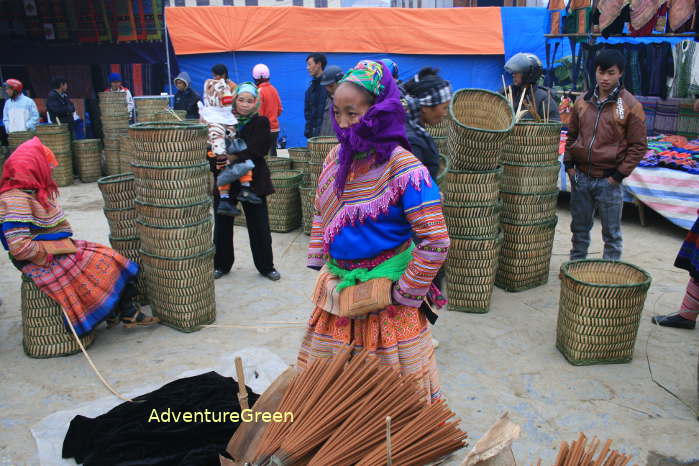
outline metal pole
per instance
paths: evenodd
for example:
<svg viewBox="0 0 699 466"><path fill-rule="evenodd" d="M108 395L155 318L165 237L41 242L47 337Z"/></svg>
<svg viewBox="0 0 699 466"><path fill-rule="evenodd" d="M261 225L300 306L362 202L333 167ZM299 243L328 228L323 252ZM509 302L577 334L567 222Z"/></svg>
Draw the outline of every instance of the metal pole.
<svg viewBox="0 0 699 466"><path fill-rule="evenodd" d="M172 86L171 66L170 62L169 45L169 38L165 10L164 11L163 19L164 27L164 37L166 53L167 72L168 78L168 88L169 92L168 93L170 96L173 95Z"/></svg>

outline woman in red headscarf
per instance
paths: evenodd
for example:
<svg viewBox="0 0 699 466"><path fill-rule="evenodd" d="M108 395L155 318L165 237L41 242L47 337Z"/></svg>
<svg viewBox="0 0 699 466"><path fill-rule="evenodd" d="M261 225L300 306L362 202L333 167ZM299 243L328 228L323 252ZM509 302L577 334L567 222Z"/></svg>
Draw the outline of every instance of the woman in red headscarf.
<svg viewBox="0 0 699 466"><path fill-rule="evenodd" d="M109 248L92 242L70 239L72 235L71 227L57 201L58 188L50 172L58 164L52 152L35 137L18 147L5 163L0 181L0 239L16 267L33 280L36 285L63 308L78 335L85 335L106 318L115 324L120 320L128 327L149 325L159 321L142 313L132 298L136 295L134 282L140 267Z"/></svg>

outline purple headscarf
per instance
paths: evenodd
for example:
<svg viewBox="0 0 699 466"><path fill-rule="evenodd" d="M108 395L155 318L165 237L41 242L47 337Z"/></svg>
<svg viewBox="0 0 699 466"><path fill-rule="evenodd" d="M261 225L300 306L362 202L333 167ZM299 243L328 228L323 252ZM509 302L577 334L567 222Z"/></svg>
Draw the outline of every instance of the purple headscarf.
<svg viewBox="0 0 699 466"><path fill-rule="evenodd" d="M333 113L332 118L333 126L340 143L338 167L335 177L335 189L339 197L344 190L347 177L351 169L355 154L362 153L370 153L375 159L375 163L379 165L388 161L394 149L398 146L411 150L405 131L405 111L400 100L400 92L390 71L383 62L373 62L380 65L382 71L381 82L382 90L376 97L374 103L358 123L347 128L340 128ZM366 76L367 68L364 61L360 61L354 69L361 69ZM349 70L343 80L347 80L354 70Z"/></svg>

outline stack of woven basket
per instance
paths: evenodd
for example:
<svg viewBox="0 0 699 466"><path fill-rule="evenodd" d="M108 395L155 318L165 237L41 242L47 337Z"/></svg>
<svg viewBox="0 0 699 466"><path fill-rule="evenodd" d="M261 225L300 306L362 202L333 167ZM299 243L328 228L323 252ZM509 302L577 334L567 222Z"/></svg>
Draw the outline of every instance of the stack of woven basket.
<svg viewBox="0 0 699 466"><path fill-rule="evenodd" d="M133 98L135 104L137 121L143 123L143 122L158 121L160 117L159 114L168 108L169 98L168 96L142 96ZM155 117L157 113L159 117Z"/></svg>
<svg viewBox="0 0 699 466"><path fill-rule="evenodd" d="M499 216L501 205L499 201L499 180L502 170L499 165L503 145L514 124L514 112L504 97L493 92L475 89L464 89L455 93L450 106L450 124L448 140L448 149L450 156L450 168L447 174L444 189L444 213L452 242L447 263L447 292L450 310L463 312L482 313L488 312L495 278L502 236L499 226Z"/></svg>
<svg viewBox="0 0 699 466"><path fill-rule="evenodd" d="M276 207L276 200L285 197L279 195L276 199L271 196L268 199L268 209L270 213L270 227L272 231L279 232L286 232L281 225L286 222L279 220L285 215L277 210L282 207ZM281 171L287 171L291 169L292 161L290 158L282 157L269 157L265 159L270 172ZM241 208L241 214L235 217L234 221L234 225L241 226L247 226L244 210ZM273 222L271 217L272 211L280 215L274 215L278 218L276 222ZM276 183L272 184L276 187ZM274 176L271 178L274 180Z"/></svg>
<svg viewBox="0 0 699 466"><path fill-rule="evenodd" d="M52 175L58 186L67 186L72 184L74 179L71 143L71 136L67 125L48 124L44 125L38 125L36 129L36 134L44 145L50 148L53 152L58 162L59 166L53 169Z"/></svg>
<svg viewBox="0 0 699 466"><path fill-rule="evenodd" d="M105 170L108 175L114 175L120 173L120 147L119 145L120 137L128 132L129 118L129 114L126 99L126 94L123 92L101 92L99 95L99 101L104 145L105 161Z"/></svg>
<svg viewBox="0 0 699 466"><path fill-rule="evenodd" d="M505 145L502 156L504 171L500 186L503 205L501 220L504 236L496 281L497 286L508 291L521 291L539 286L548 282L549 266L557 220L556 211L558 191L557 184L560 168L558 159L561 124L557 122L547 123L531 122L517 122Z"/></svg>
<svg viewBox="0 0 699 466"><path fill-rule="evenodd" d="M27 141L35 136L34 131L18 131L16 132L12 132L8 134L9 155L11 155L18 146Z"/></svg>
<svg viewBox="0 0 699 466"><path fill-rule="evenodd" d="M131 142L128 133L127 133L120 136L119 141L119 173L126 173L131 172L131 163L133 159L132 152Z"/></svg>
<svg viewBox="0 0 699 466"><path fill-rule="evenodd" d="M137 221L144 272L153 313L165 324L186 332L194 331L214 321L216 315L213 273L213 255L211 209L209 185L209 165L206 161L207 127L199 124L179 122L149 122L132 125L129 131L133 154L132 170L135 176Z"/></svg>
<svg viewBox="0 0 699 466"><path fill-rule="evenodd" d="M432 125L426 124L425 127L426 130L432 137L436 144L440 154L447 154L448 131L450 118L449 117L443 118L441 122L436 125Z"/></svg>
<svg viewBox="0 0 699 466"><path fill-rule="evenodd" d="M140 242L136 226L136 219L137 213L135 209L135 181L132 173L107 176L96 181L104 199L104 213L109 225L110 231L110 245L121 254L141 266ZM139 301L143 303L147 302L147 292L143 274L140 274L137 283L139 294Z"/></svg>
<svg viewBox="0 0 699 466"><path fill-rule="evenodd" d="M289 155L292 161L292 169L302 172L302 180L299 188L302 212L302 226L305 234L310 235L312 220L312 205L315 193L310 184L309 160L310 156L309 148L297 147L288 149Z"/></svg>
<svg viewBox="0 0 699 466"><path fill-rule="evenodd" d="M63 311L59 305L36 286L30 278L22 273L21 298L21 305L23 336L23 347L26 354L33 358L47 358L65 356L79 352L80 348L71 331L66 330ZM96 336L94 331L79 338L86 349L93 343Z"/></svg>
<svg viewBox="0 0 699 466"><path fill-rule="evenodd" d="M73 152L79 178L83 182L88 183L97 181L101 175L101 141L98 139L84 139L82 140L77 140L72 143Z"/></svg>
<svg viewBox="0 0 699 466"><path fill-rule="evenodd" d="M271 172L271 177L275 192L267 198L268 206L270 227L271 231L283 233L294 230L301 225L302 213L301 200L299 194L299 186L303 176L302 172L293 170L278 170Z"/></svg>

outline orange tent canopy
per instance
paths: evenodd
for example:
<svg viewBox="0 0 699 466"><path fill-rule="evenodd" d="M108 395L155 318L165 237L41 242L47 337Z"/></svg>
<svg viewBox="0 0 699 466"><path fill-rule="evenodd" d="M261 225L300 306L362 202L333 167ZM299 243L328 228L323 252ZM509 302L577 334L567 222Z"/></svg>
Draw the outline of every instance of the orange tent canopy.
<svg viewBox="0 0 699 466"><path fill-rule="evenodd" d="M391 8L346 8L342 9L287 7L237 7L231 6L201 7L169 7L165 9L167 27L177 55L239 51L292 52L334 52L454 55L500 55L504 53L504 45L500 11L498 7L427 9Z"/></svg>

